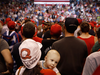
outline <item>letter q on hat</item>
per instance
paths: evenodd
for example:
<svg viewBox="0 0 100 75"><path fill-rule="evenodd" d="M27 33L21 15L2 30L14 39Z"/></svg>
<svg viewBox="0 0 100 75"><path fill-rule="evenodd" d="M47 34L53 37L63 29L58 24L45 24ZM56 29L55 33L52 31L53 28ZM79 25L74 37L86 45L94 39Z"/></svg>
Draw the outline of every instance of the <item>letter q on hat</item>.
<svg viewBox="0 0 100 75"><path fill-rule="evenodd" d="M26 68L31 69L36 66L39 60L40 60L41 54L41 50L39 49L43 46L41 44L31 39L27 39L25 40L21 43L21 44L19 48L19 54L23 63Z"/></svg>

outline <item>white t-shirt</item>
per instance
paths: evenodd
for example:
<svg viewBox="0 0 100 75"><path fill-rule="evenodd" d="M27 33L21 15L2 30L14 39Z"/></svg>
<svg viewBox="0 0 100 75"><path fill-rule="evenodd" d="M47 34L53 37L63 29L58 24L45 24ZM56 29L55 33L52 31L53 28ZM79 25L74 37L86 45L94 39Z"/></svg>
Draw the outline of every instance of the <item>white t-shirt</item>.
<svg viewBox="0 0 100 75"><path fill-rule="evenodd" d="M15 74L15 75L23 75L24 70L25 72L26 67L22 66L23 67L18 68ZM18 73L19 73L20 74L18 74Z"/></svg>

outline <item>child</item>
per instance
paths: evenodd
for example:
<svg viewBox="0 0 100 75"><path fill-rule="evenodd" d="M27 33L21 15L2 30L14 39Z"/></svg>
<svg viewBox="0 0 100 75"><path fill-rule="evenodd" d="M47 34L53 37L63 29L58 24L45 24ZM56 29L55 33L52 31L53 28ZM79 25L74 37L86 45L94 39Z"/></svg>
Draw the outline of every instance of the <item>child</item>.
<svg viewBox="0 0 100 75"><path fill-rule="evenodd" d="M18 48L15 52L14 54L14 56L17 51L18 54L14 57L16 57L17 55L21 57L18 59L22 60L19 62L22 62L24 66L19 67L16 72L15 75L50 75L51 74L52 75L56 75L56 73L55 72L48 69L47 71L47 69L45 70L42 69L38 64L39 61L41 56L41 50L39 49L43 46L41 44L37 42L32 39L34 34L35 34L35 27L33 23L32 22L28 22L24 25L23 30L23 37L24 41L20 44ZM49 72L50 74L48 74Z"/></svg>
<svg viewBox="0 0 100 75"><path fill-rule="evenodd" d="M53 50L48 51L47 55L45 56L45 60L46 61L42 60L39 62L40 66L44 69L51 69L56 72L57 75L61 75L56 67L60 59L60 55L57 51L52 49Z"/></svg>

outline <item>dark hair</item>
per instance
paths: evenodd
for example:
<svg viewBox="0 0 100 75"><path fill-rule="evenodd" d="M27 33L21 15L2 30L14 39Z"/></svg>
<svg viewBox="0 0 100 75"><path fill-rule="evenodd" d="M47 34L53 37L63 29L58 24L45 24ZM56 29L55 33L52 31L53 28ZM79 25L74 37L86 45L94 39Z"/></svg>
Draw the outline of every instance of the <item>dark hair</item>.
<svg viewBox="0 0 100 75"><path fill-rule="evenodd" d="M90 28L89 27L89 23L87 22L82 22L80 26L81 27L81 31L87 33L85 32L89 32Z"/></svg>
<svg viewBox="0 0 100 75"><path fill-rule="evenodd" d="M15 30L15 26L14 28L10 28L9 26L9 30Z"/></svg>
<svg viewBox="0 0 100 75"><path fill-rule="evenodd" d="M67 18L66 17L65 22L66 30L70 33L74 33L74 32L77 28L77 27L79 24L77 19L75 18L69 18L71 17Z"/></svg>
<svg viewBox="0 0 100 75"><path fill-rule="evenodd" d="M100 38L100 27L99 27L96 32L98 38Z"/></svg>
<svg viewBox="0 0 100 75"><path fill-rule="evenodd" d="M32 38L35 33L35 26L32 22L29 22L25 23L25 24L23 28L23 32L22 35L27 38Z"/></svg>
<svg viewBox="0 0 100 75"><path fill-rule="evenodd" d="M31 21L28 17L25 21L25 23L30 22Z"/></svg>
<svg viewBox="0 0 100 75"><path fill-rule="evenodd" d="M36 65L34 68L30 69L28 69L26 68L23 74L24 75L42 75L44 74L40 73L41 69L40 65Z"/></svg>

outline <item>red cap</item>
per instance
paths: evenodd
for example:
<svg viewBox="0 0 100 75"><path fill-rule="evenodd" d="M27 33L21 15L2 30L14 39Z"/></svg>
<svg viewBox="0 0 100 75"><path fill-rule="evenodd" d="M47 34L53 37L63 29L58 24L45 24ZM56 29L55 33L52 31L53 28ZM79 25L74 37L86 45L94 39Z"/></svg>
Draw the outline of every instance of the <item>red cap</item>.
<svg viewBox="0 0 100 75"><path fill-rule="evenodd" d="M82 22L82 20L78 18L77 19L79 24L83 23Z"/></svg>
<svg viewBox="0 0 100 75"><path fill-rule="evenodd" d="M93 23L94 25L98 24L94 21L91 21L91 23Z"/></svg>
<svg viewBox="0 0 100 75"><path fill-rule="evenodd" d="M31 20L32 23L35 23L35 21Z"/></svg>
<svg viewBox="0 0 100 75"><path fill-rule="evenodd" d="M41 22L44 23L44 20Z"/></svg>
<svg viewBox="0 0 100 75"><path fill-rule="evenodd" d="M59 24L55 24L51 26L50 33L52 35L60 35L61 33L61 26Z"/></svg>
<svg viewBox="0 0 100 75"><path fill-rule="evenodd" d="M56 74L53 70L49 69L42 69L40 72L44 75L56 75Z"/></svg>
<svg viewBox="0 0 100 75"><path fill-rule="evenodd" d="M10 21L12 20L10 18L6 18L6 23Z"/></svg>
<svg viewBox="0 0 100 75"><path fill-rule="evenodd" d="M94 27L94 24L90 22L89 24L93 27Z"/></svg>
<svg viewBox="0 0 100 75"><path fill-rule="evenodd" d="M13 28L11 29L15 28L15 22L13 21L9 21L7 25L8 25L8 28Z"/></svg>
<svg viewBox="0 0 100 75"><path fill-rule="evenodd" d="M16 23L20 26L22 25L20 23Z"/></svg>
<svg viewBox="0 0 100 75"><path fill-rule="evenodd" d="M25 16L24 20L28 19L26 18Z"/></svg>

